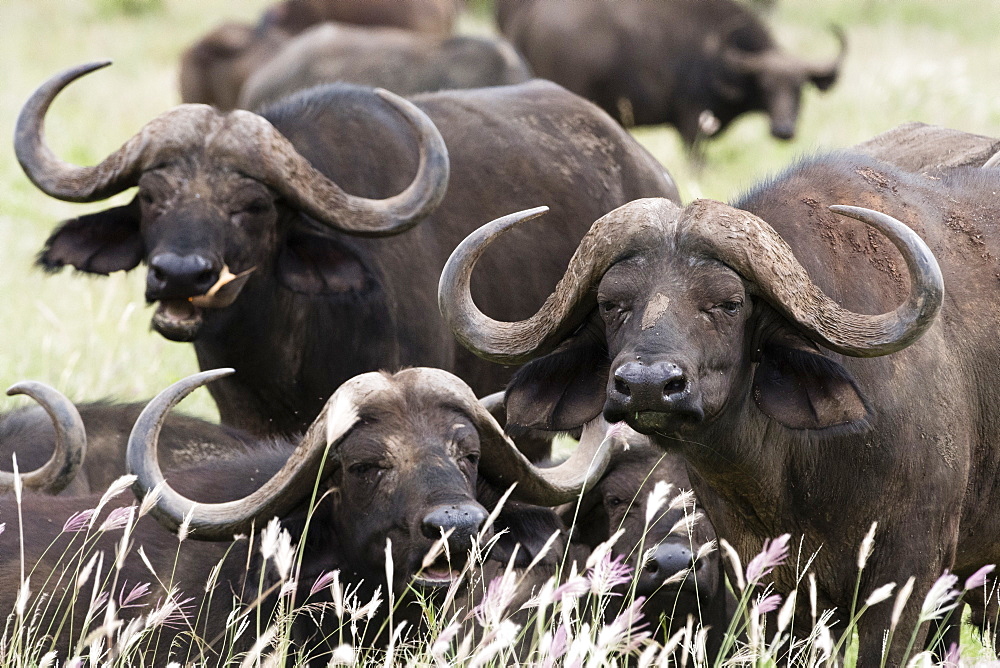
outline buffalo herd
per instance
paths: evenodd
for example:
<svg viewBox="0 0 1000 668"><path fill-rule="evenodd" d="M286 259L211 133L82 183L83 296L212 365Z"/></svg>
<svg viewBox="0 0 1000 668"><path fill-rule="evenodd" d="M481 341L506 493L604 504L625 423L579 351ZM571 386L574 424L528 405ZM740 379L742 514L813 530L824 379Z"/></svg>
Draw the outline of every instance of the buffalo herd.
<svg viewBox="0 0 1000 668"><path fill-rule="evenodd" d="M391 652L398 641L430 629L429 607L457 620L455 642L496 642L476 620L513 572L519 575L506 603L522 628L535 625L530 607L579 580L577 569L600 558L632 576L609 582L610 604L587 612L590 625L610 628L641 610L645 645L681 643L702 663L721 662L763 627L808 641L822 609L841 653L857 631L857 666L901 665L915 644L942 655L960 638L957 621L929 630L927 603L945 575L968 579L1000 561L1000 493L993 481L1000 462L1000 350L996 348L1000 201L1000 140L921 123L905 124L852 147L805 157L728 204L703 198L684 203L672 176L627 130L634 125L670 124L691 152L746 112L764 112L777 139L794 136L803 86L832 87L847 55L847 37L834 25L837 55L815 64L784 51L753 7L730 0L493 0L499 38L454 34L463 6L458 0L284 0L251 24L223 23L185 51L179 64L181 105L160 113L96 166L78 166L59 157L44 137L49 107L68 85L110 64L102 61L70 67L42 83L20 108L13 147L24 173L42 194L68 202L92 204L131 190L132 200L56 224L36 260L40 268L104 275L143 266L154 333L193 346L201 370L148 401L74 403L50 386L25 380L9 389L39 404L0 413L0 605L22 616L30 592L46 646L62 662L124 629L120 640L168 610L184 623L163 624L142 662L220 665L269 641L264 626L303 605L288 631L287 663L325 665L346 645ZM87 606L50 606L87 579L62 565L82 530L102 557L95 568L114 575L101 622ZM743 573L789 538L798 556L766 565L760 592L790 601L783 609L749 601ZM991 579L967 596L973 625L991 632L1000 610ZM221 424L170 412L183 398L205 385L218 408ZM344 625L342 586L358 600L390 600ZM890 582L913 593L852 614ZM124 585L150 581L135 603ZM238 615L242 605L256 610L257 628ZM540 650L523 637L516 657Z"/></svg>

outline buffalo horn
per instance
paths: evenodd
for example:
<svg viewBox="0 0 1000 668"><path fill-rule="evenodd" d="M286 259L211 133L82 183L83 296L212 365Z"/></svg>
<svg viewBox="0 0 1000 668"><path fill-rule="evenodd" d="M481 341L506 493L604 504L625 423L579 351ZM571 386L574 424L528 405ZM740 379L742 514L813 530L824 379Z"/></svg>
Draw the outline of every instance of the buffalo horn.
<svg viewBox="0 0 1000 668"><path fill-rule="evenodd" d="M448 154L444 141L431 120L413 104L381 88L375 93L399 112L416 132L420 155L418 170L411 184L397 195L384 199L369 199L348 194L313 167L265 118L241 109L225 115L206 105L183 104L156 117L101 163L92 167L78 167L58 159L44 141L44 117L55 96L72 81L110 64L110 60L74 67L54 76L36 90L21 109L15 129L15 153L25 173L36 186L50 196L67 201L90 202L105 199L137 184L144 170L190 154L205 146L208 137L213 158L273 187L321 225L359 236L388 236L408 230L435 209L445 195L449 174Z"/></svg>
<svg viewBox="0 0 1000 668"><path fill-rule="evenodd" d="M492 242L520 223L537 218L548 210L545 206L508 215L490 222L472 233L455 249L444 267L439 283L438 302L443 317L462 344L484 359L505 364L520 364L550 351L581 322L592 306L588 301L593 299L592 291L606 269L628 252L661 242L664 234L659 215L645 216L636 212L636 207L648 208L652 212L668 211L667 215L674 215L680 209L665 199L648 199L635 202L615 210L598 220L584 237L570 261L564 276L536 314L523 321L505 322L494 320L480 311L473 301L470 289L472 273L478 260Z"/></svg>
<svg viewBox="0 0 1000 668"><path fill-rule="evenodd" d="M20 474L21 482L25 488L51 494L56 494L66 488L75 478L85 459L87 442L84 424L74 404L57 390L40 382L24 381L11 386L7 391L8 395L24 394L35 400L49 414L55 433L55 449L48 462L34 471ZM0 471L0 491L7 492L14 488L14 473Z"/></svg>
<svg viewBox="0 0 1000 668"><path fill-rule="evenodd" d="M914 231L900 221L883 213L855 206L830 206L832 212L864 222L875 228L897 248L906 263L910 278L910 291L907 301L892 311L877 315L864 315L845 310L824 294L810 278L787 244L769 224L752 214L712 200L698 200L687 206L678 222L679 233L685 235L685 245L696 252L704 252L728 265L754 284L766 299L818 343L835 352L854 357L872 357L890 354L906 347L918 339L932 323L942 304L944 290L943 277L932 252Z"/></svg>
<svg viewBox="0 0 1000 668"><path fill-rule="evenodd" d="M348 432L356 420L352 394L338 390L328 403L324 413L325 419L317 419L306 433L281 470L256 491L241 500L218 503L198 503L183 496L166 483L157 460L158 435L169 410L194 390L210 381L233 374L233 369L216 369L195 374L174 384L155 397L141 413L129 437L127 459L129 472L137 476L132 488L140 499L159 485L160 491L151 513L168 529L176 531L186 519L194 537L203 540L231 540L234 534L249 532L255 520L281 516L308 497L326 459L327 452Z"/></svg>

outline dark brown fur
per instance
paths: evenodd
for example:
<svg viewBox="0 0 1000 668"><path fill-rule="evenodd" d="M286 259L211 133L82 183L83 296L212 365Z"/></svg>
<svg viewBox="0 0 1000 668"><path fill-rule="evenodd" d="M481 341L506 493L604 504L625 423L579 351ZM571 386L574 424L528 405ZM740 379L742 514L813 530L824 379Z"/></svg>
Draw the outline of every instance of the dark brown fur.
<svg viewBox="0 0 1000 668"><path fill-rule="evenodd" d="M766 301L752 284L718 261L692 254L681 239L665 234L663 247L642 252L609 268L601 281L590 319L604 330L601 367L607 375L606 391L592 393L592 410L612 421L623 420L686 460L693 485L718 534L732 543L746 563L767 540L788 532L805 559L814 552L820 610L836 608L843 624L857 577L856 554L865 533L876 520L875 551L861 577L861 599L878 586L916 576L916 587L899 623L905 637L916 625L918 608L932 582L947 568L962 577L1000 558L995 537L1000 529L996 476L1000 468L999 349L995 338L1000 325L994 297L1000 285L999 171L965 167L945 169L929 177L848 152L805 161L755 189L735 204L765 220L785 239L817 285L842 306L857 313L883 313L897 307L907 290L906 267L890 242L861 223L832 214L828 205L851 204L883 211L913 228L931 248L943 271L946 289L943 309L923 338L895 354L867 359L830 354L808 340ZM626 402L615 376L625 361L641 359L646 366L671 363L685 371L689 385L674 408ZM877 663L892 604L869 609L860 623L859 666ZM561 396L561 387L527 366L508 391L508 407L522 388L535 398ZM772 575L776 590L786 594L796 586L795 557ZM646 308L658 293L670 297L669 306L648 327L639 328ZM890 647L889 664L900 660L905 640Z"/></svg>

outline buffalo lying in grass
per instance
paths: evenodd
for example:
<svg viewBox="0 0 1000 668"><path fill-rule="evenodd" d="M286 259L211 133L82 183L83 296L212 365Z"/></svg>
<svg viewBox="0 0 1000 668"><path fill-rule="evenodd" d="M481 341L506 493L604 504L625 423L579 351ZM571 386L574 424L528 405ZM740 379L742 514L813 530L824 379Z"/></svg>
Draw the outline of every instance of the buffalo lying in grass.
<svg viewBox="0 0 1000 668"><path fill-rule="evenodd" d="M106 489L124 473L129 432L144 407L142 403L123 404L107 402L94 402L75 405L65 399L66 405L61 414L69 415L75 411L81 423L80 435L73 438L87 449L74 457L79 461L65 477L70 480L60 490L44 485L51 492L59 491L66 496L95 493ZM193 417L176 414L169 416L163 427L160 452L160 463L168 470L187 467L203 460L238 456L242 449L256 440L250 434ZM58 443L69 438L46 411L33 407L19 409L0 415L0 461L9 462L15 453L22 472L53 465L63 458ZM0 490L8 485L0 481Z"/></svg>
<svg viewBox="0 0 1000 668"><path fill-rule="evenodd" d="M356 27L347 25L327 23L310 29L288 42L276 56L249 76L240 91L239 108L256 110L300 90L324 83L343 82L384 88L403 95L448 89L509 85L525 82L532 77L528 66L512 46L502 38L465 36L437 37L397 29Z"/></svg>
<svg viewBox="0 0 1000 668"><path fill-rule="evenodd" d="M440 306L461 340L484 357L507 364L525 363L507 389L508 420L516 426L570 430L602 413L609 422L623 421L687 462L692 484L719 536L728 539L746 563L768 539L788 532L814 560L820 608L849 611L857 577L856 551L872 522L878 523L874 552L860 578L861 598L881 585L917 578L888 653L889 664L899 663L925 594L946 568L961 577L998 560L999 502L994 481L1000 431L998 314L996 307L1000 170L965 166L910 172L895 166L890 146L877 149L884 161L849 151L809 159L755 188L733 206L701 199L682 209L665 199L639 199L598 220L579 248L559 286L537 314L524 321L499 323L483 316L469 299L466 281L481 250L515 223L540 215L538 210L494 221L469 237L456 251L442 276ZM871 607L860 621L858 665L878 664L892 605ZM793 564L773 571L774 588L787 595L797 584Z"/></svg>
<svg viewBox="0 0 1000 668"><path fill-rule="evenodd" d="M360 372L422 364L452 370L482 395L501 389L510 372L485 363L455 344L435 305L437 280L448 254L477 224L508 211L542 201L553 205L551 230L532 239L513 239L503 252L483 259L496 272L515 249L525 270L475 288L482 307L503 318L524 317L553 285L592 220L629 200L648 195L679 199L673 182L657 161L597 107L555 85L539 81L513 86L424 94L409 102L389 93L349 86L320 87L268 108L264 117L241 110L225 114L201 105L182 105L159 116L96 167L77 167L58 160L44 143L43 116L59 90L101 64L68 69L39 88L23 108L17 126L16 152L26 173L46 194L69 201L98 201L138 185L133 202L66 221L52 233L38 261L51 271L66 265L99 275L148 263L146 299L157 304L152 326L169 339L193 341L201 368L234 367L238 373L211 386L223 423L259 434L297 434L307 428L337 386Z"/></svg>
<svg viewBox="0 0 1000 668"><path fill-rule="evenodd" d="M392 618L420 629L422 610L407 593L411 587L430 597L454 584L476 538L484 543L503 528L489 558L526 565L559 527L558 516L528 503L565 503L603 472L608 451L599 444L556 469L537 469L525 460L463 382L442 370L417 368L392 375L374 372L351 379L335 392L321 416L298 443L262 441L246 448L242 457L203 462L192 468L170 472L166 483L156 461L158 434L170 408L200 385L229 371L207 371L175 384L151 402L139 418L129 438L129 465L137 477L133 487L142 500L140 510L123 498L25 496L20 512L24 529L24 558L31 574L29 614L37 628L48 629L61 659L71 654L75 637L84 637L103 622L117 641L112 651L143 647L158 652L126 657L126 662L165 663L169 651L173 660L217 662L254 640L234 637L234 600L252 608L259 605L265 629L281 597L295 605L330 602L330 590L310 594L310 587L332 570L366 602L392 572L391 593L399 603ZM303 615L295 621L296 660L317 659L344 640L336 617L330 609L322 615ZM94 549L105 550L104 571L115 574L108 585L98 564L94 578L112 590L112 606L87 619L88 600L80 600L68 611L68 596L80 594L80 571ZM263 548L274 559L263 565L246 538L233 542L234 534L250 534L275 515L301 549L301 567L293 569L291 546ZM7 535L0 543L0 599L9 610L21 590L20 546ZM352 640L360 644L383 643L386 602ZM178 628L157 628L153 602L169 600ZM493 526L485 525L493 504L514 481L513 504L502 508ZM116 618L133 625L134 646L115 633ZM17 517L13 498L0 498L0 517ZM150 579L149 568L157 573L139 602L128 592ZM101 507L111 512L94 520L108 523L102 528L80 509ZM427 559L429 549L443 539L447 556ZM115 549L119 543L144 552L143 560ZM97 540L80 553L79 530ZM125 540L105 528L127 526ZM298 588L277 594L292 577ZM180 530L188 538L178 547L174 532ZM175 610L188 595L200 597ZM138 517L147 511L161 521ZM65 613L73 624L58 625ZM394 566L387 571L387 550ZM143 636L144 628L160 635ZM42 594L55 596L49 604Z"/></svg>
<svg viewBox="0 0 1000 668"><path fill-rule="evenodd" d="M223 110L230 110L236 107L242 87L249 76L266 64L295 36L315 25L331 21L366 26L393 27L435 36L449 35L458 10L455 0L287 0L268 8L256 25L228 22L219 25L183 52L181 59L179 81L182 102L209 104Z"/></svg>
<svg viewBox="0 0 1000 668"><path fill-rule="evenodd" d="M736 603L728 593L720 552L715 548L715 533L710 523L698 512L683 458L654 447L647 438L622 425L615 425L610 438L627 446L625 450L616 450L603 477L577 501L564 507L562 514L565 526L572 527L571 541L592 548L608 540L619 530L623 532L614 545L614 553L632 567L636 579L616 586L621 605L608 607L606 615L616 615L635 596L646 597L641 610L655 629L655 638L663 644L693 617L696 625L708 628L706 649L711 661L718 655ZM598 417L584 432L585 436L607 438L607 424Z"/></svg>

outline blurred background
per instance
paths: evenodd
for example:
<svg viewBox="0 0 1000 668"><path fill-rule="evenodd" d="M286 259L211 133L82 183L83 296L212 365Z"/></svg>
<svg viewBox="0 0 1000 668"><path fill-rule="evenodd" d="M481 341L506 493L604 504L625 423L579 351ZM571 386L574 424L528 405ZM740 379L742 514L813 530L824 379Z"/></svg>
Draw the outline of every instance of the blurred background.
<svg viewBox="0 0 1000 668"><path fill-rule="evenodd" d="M114 65L69 87L56 101L46 121L49 143L61 158L84 166L97 163L156 115L180 102L177 81L179 56L186 47L225 19L254 23L268 4L263 0L1 0L0 9L0 137L6 138L0 150L0 279L3 327L0 331L0 386L27 378L49 382L75 400L110 398L135 400L147 398L180 377L198 369L190 344L172 343L148 329L151 312L143 300L144 272L93 278L65 271L49 276L33 266L34 257L57 222L106 207L108 203L70 204L41 195L25 178L15 160L10 140L19 108L36 86L63 68L98 59L112 58ZM805 59L826 60L838 50L829 26L840 25L848 36L847 56L838 83L823 95L810 86L804 92L796 139L783 143L770 137L764 114L743 115L723 134L706 144L704 163L697 168L688 159L675 129L664 126L640 128L633 133L675 177L685 202L697 196L728 200L804 155L850 146L906 121L921 121L992 136L1000 136L1000 54L995 41L1000 22L1000 0L780 0L748 3L761 12L782 47ZM459 33L494 34L493 10L488 0L470 1L458 22ZM206 392L186 404L190 411L210 418L216 414ZM133 196L129 191L112 202L122 204Z"/></svg>

